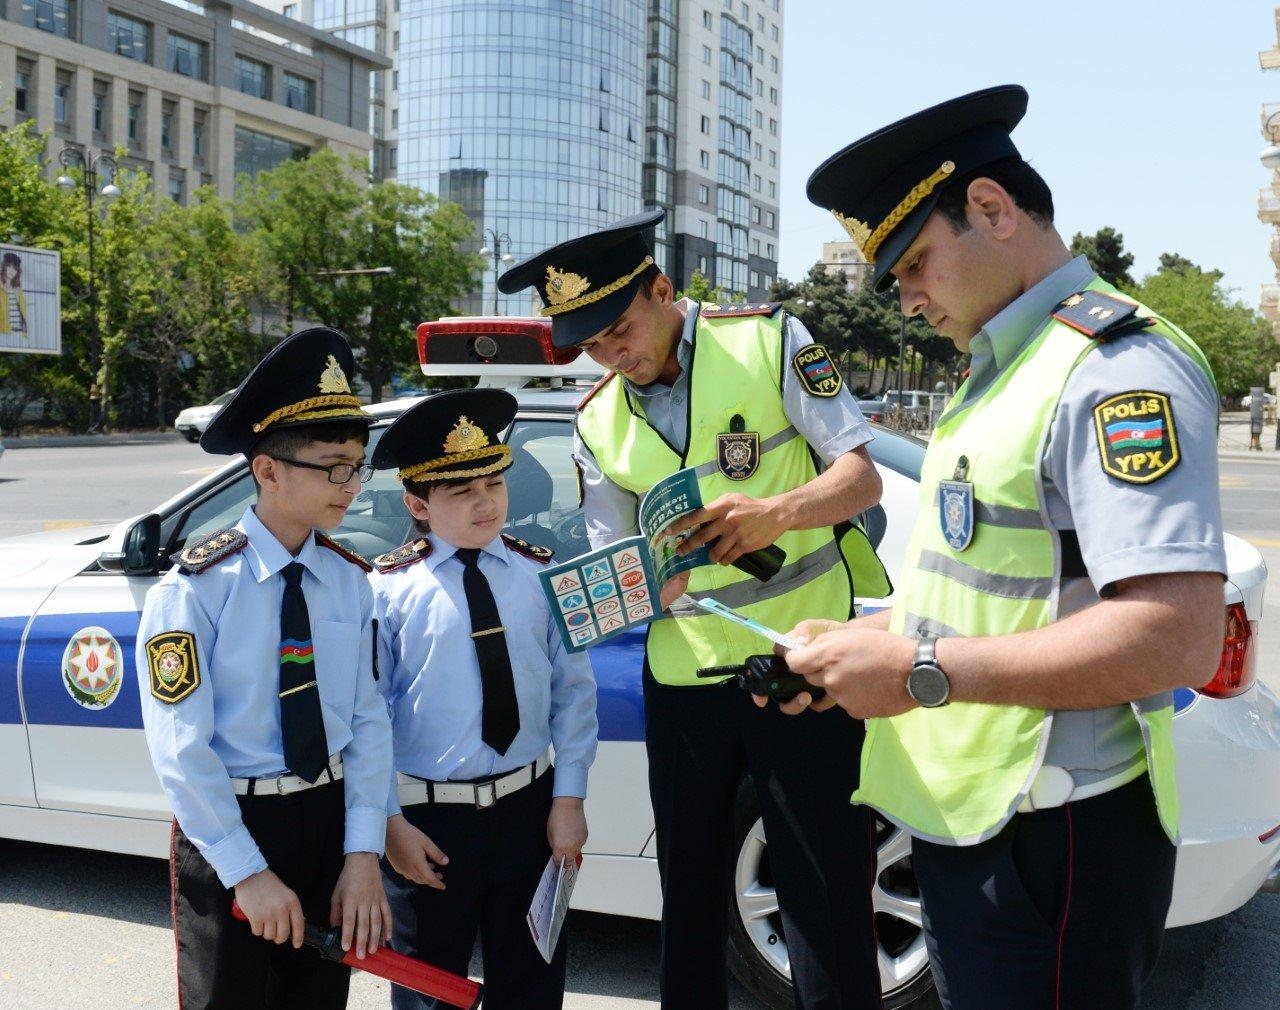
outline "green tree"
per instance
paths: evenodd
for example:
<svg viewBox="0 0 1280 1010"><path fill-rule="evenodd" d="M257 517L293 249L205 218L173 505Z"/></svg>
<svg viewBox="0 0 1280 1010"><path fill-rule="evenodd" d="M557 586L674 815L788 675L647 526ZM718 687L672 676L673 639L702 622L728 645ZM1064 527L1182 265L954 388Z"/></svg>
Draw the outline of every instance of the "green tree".
<svg viewBox="0 0 1280 1010"><path fill-rule="evenodd" d="M1171 271L1182 272L1200 269L1193 262L1177 253L1162 253L1159 258L1158 272L1167 272Z"/></svg>
<svg viewBox="0 0 1280 1010"><path fill-rule="evenodd" d="M691 275L688 285L676 294L677 299L684 298L689 298L703 304L722 304L727 303L731 300L727 292L718 287L713 288L708 278L695 268Z"/></svg>
<svg viewBox="0 0 1280 1010"><path fill-rule="evenodd" d="M1178 256L1182 263L1148 276L1132 292L1138 300L1171 320L1188 333L1203 350L1213 370L1221 393L1232 397L1243 395L1253 385L1265 384L1265 378L1277 359L1276 343L1270 324L1249 306L1234 299L1221 283L1222 275L1217 271L1205 271Z"/></svg>
<svg viewBox="0 0 1280 1010"><path fill-rule="evenodd" d="M1134 261L1133 255L1124 251L1123 235L1111 227L1103 227L1093 235L1087 236L1082 233L1076 233L1071 240L1070 251L1073 256L1085 255L1093 269L1105 280L1117 287L1126 288L1133 287L1134 281L1129 271Z"/></svg>

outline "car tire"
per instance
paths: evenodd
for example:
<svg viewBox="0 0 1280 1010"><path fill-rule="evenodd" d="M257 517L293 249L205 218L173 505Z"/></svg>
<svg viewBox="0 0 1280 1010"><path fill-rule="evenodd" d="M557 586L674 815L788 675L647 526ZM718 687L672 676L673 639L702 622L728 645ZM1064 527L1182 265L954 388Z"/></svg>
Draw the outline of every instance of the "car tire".
<svg viewBox="0 0 1280 1010"><path fill-rule="evenodd" d="M756 793L749 778L740 789L735 809L733 858L728 870L731 880L728 963L735 977L770 1010L791 1010L795 1004L789 973L785 939L768 862L768 851ZM920 921L920 902L910 861L909 839L901 829L877 818L878 864L874 896L884 1010L941 1010L925 953Z"/></svg>
<svg viewBox="0 0 1280 1010"><path fill-rule="evenodd" d="M190 431L182 431L181 433L187 442L192 443L197 443L200 439L201 435L200 431L192 430Z"/></svg>

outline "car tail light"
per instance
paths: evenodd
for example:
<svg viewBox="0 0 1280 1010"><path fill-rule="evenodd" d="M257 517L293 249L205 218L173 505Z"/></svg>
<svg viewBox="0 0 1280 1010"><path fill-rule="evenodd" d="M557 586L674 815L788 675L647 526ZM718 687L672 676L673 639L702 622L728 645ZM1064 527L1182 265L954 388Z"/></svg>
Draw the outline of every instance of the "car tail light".
<svg viewBox="0 0 1280 1010"><path fill-rule="evenodd" d="M1243 603L1234 603L1226 606L1226 620L1222 651L1219 666L1212 680L1199 689L1202 694L1217 698L1230 698L1245 692L1256 680L1256 656L1254 648L1255 623L1249 620Z"/></svg>
<svg viewBox="0 0 1280 1010"><path fill-rule="evenodd" d="M578 347L558 348L552 344L550 320L538 318L512 318L506 319L453 317L420 324L416 330L420 364L517 364L562 365L574 361L581 352Z"/></svg>

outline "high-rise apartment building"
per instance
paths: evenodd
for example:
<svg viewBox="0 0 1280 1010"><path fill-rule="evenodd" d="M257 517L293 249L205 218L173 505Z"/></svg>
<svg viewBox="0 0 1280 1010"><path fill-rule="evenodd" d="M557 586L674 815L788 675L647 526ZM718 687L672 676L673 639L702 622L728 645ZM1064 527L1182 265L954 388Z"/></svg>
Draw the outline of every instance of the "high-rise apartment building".
<svg viewBox="0 0 1280 1010"><path fill-rule="evenodd" d="M185 203L196 188L211 184L224 199L233 196L236 176L255 173L326 146L342 154L365 155L370 149L367 91L370 70L386 65L384 58L242 0L12 0L0 6L0 128L32 121L36 129L53 133L47 152L50 177L61 172L57 155L68 146L86 153L124 149L121 169L147 172L157 191Z"/></svg>
<svg viewBox="0 0 1280 1010"><path fill-rule="evenodd" d="M1271 184L1259 192L1258 219L1274 226L1270 243L1271 258L1276 265L1276 283L1263 284L1261 292L1260 307L1263 314L1271 323L1280 340L1280 102L1264 104L1261 111L1262 133L1268 145L1262 156L1263 165L1271 170ZM1259 53L1260 67L1264 70L1280 69L1280 41L1269 49ZM1280 40L1280 6L1275 11L1276 37Z"/></svg>
<svg viewBox="0 0 1280 1010"><path fill-rule="evenodd" d="M412 184L461 204L477 227L476 247L487 250L501 273L507 255L515 259L648 207L663 207L668 216L654 234L656 260L681 288L698 269L717 286L760 301L777 274L780 146L782 0L604 0L589 4L548 0L267 0L283 13L391 58L393 67L370 75L374 175ZM460 307L467 312L528 312L528 295L495 295L494 270L484 272L483 287Z"/></svg>

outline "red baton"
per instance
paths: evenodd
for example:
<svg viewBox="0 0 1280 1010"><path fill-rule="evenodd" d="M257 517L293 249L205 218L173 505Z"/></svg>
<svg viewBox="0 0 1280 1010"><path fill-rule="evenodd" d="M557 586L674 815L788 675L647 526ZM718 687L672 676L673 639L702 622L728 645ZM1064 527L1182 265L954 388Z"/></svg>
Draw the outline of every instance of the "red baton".
<svg viewBox="0 0 1280 1010"><path fill-rule="evenodd" d="M304 944L316 949L324 958L369 973L464 1010L476 1010L481 1004L483 988L480 983L386 948L382 948L360 959L354 950L343 951L341 945L341 927L323 928L307 922L304 933ZM234 899L231 908L233 917L248 923L248 918Z"/></svg>

